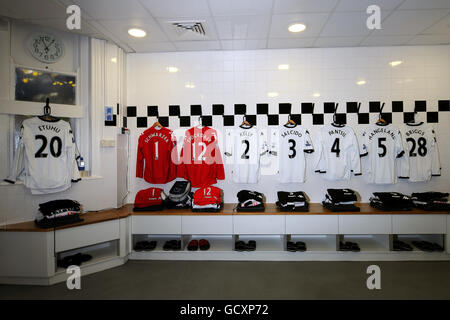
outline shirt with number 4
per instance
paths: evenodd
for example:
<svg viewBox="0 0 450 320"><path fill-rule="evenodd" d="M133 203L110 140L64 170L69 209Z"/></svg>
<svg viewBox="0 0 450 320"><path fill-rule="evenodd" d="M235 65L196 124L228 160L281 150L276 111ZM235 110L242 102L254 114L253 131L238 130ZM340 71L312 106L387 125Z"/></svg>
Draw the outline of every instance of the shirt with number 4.
<svg viewBox="0 0 450 320"><path fill-rule="evenodd" d="M352 128L345 126L331 124L326 125L320 130L318 138L318 151L319 155L316 167L316 172L324 174L325 178L329 180L349 180L352 172L356 175L361 175L361 168L358 144L356 136Z"/></svg>
<svg viewBox="0 0 450 320"><path fill-rule="evenodd" d="M397 178L400 173L398 169L399 163L397 160L404 155L404 151L401 134L398 128L390 124L384 125L372 124L365 130L362 133L360 146L361 150L361 156L368 156L368 182L376 184L392 184L397 182Z"/></svg>

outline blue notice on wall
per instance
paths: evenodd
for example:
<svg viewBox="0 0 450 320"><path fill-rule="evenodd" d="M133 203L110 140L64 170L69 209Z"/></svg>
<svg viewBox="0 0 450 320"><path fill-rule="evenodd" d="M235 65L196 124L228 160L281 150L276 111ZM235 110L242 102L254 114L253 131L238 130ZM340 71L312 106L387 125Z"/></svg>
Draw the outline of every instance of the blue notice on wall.
<svg viewBox="0 0 450 320"><path fill-rule="evenodd" d="M113 121L113 108L111 107L105 107L105 121Z"/></svg>

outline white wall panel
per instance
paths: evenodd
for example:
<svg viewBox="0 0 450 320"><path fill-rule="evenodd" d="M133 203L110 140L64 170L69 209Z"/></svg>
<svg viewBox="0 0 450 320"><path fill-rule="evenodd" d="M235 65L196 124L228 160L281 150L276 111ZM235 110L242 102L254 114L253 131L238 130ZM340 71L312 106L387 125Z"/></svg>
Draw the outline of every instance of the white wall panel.
<svg viewBox="0 0 450 320"><path fill-rule="evenodd" d="M447 232L447 228L446 215L437 215L426 214L422 215L393 215L392 218L393 230L393 234L444 234Z"/></svg>
<svg viewBox="0 0 450 320"><path fill-rule="evenodd" d="M182 231L181 226L181 216L174 216L132 216L132 234L181 234Z"/></svg>
<svg viewBox="0 0 450 320"><path fill-rule="evenodd" d="M391 215L339 215L339 233L342 234L390 234L392 230L391 219Z"/></svg>
<svg viewBox="0 0 450 320"><path fill-rule="evenodd" d="M234 215L233 220L234 234L240 235L247 234L285 234L285 215L269 215L265 216L259 215Z"/></svg>
<svg viewBox="0 0 450 320"><path fill-rule="evenodd" d="M118 239L120 238L119 227L119 219L77 227L64 229L55 231L55 251L60 252L83 247Z"/></svg>
<svg viewBox="0 0 450 320"><path fill-rule="evenodd" d="M229 234L227 235L233 234L233 220L231 215L227 216L211 216L202 215L198 216L182 216L182 234L212 234L210 235Z"/></svg>
<svg viewBox="0 0 450 320"><path fill-rule="evenodd" d="M338 216L336 215L286 215L286 234L338 234Z"/></svg>

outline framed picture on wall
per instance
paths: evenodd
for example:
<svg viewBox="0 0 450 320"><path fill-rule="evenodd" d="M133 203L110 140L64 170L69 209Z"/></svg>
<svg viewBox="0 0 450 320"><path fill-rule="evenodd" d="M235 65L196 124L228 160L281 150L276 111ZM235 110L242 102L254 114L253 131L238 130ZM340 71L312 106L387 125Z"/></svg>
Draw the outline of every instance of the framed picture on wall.
<svg viewBox="0 0 450 320"><path fill-rule="evenodd" d="M75 74L54 72L55 71L41 70L34 68L29 68L20 66L16 66L14 70L15 72L15 100L20 101L39 102L44 103L47 97L50 99L51 103L55 104L76 105L77 76Z"/></svg>

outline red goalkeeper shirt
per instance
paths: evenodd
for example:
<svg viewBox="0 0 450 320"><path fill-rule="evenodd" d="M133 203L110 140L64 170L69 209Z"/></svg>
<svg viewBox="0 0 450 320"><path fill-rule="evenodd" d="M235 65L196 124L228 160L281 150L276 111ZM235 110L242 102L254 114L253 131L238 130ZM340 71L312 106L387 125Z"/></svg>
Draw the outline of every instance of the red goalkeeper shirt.
<svg viewBox="0 0 450 320"><path fill-rule="evenodd" d="M144 132L139 138L137 153L136 177L142 178L143 177L147 182L155 184L164 184L176 178L177 168L177 157L176 140L171 129L166 128L152 127Z"/></svg>
<svg viewBox="0 0 450 320"><path fill-rule="evenodd" d="M205 187L214 184L219 180L225 179L224 167L220 151L217 142L217 133L214 129L205 126L201 128L193 127L186 131L183 147L181 153L181 161L178 167L178 176L191 182L192 187L197 188Z"/></svg>

